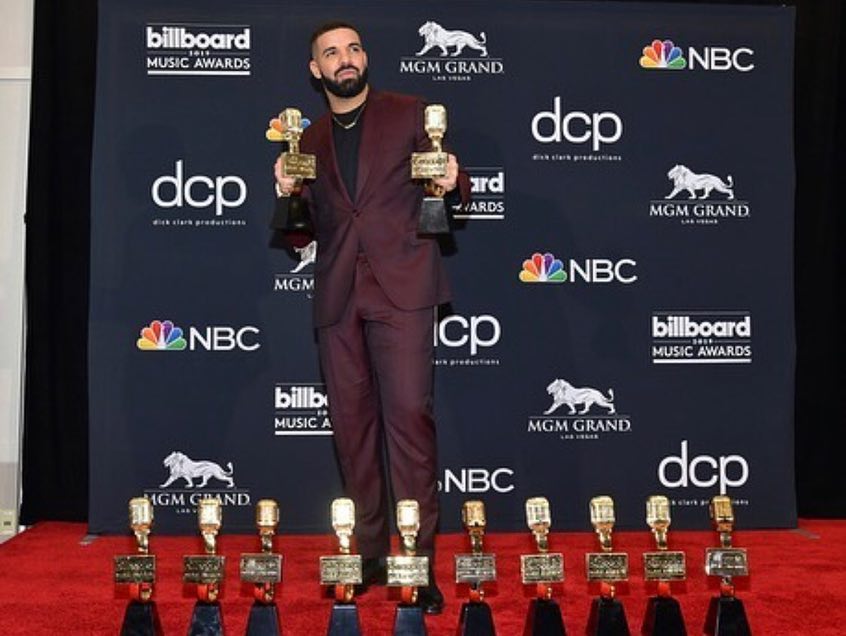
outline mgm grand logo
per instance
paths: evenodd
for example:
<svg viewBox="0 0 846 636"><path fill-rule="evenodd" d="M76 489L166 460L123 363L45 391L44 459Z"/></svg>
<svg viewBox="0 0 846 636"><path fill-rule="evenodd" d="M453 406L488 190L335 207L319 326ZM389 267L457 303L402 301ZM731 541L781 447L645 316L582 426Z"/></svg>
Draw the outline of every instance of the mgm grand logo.
<svg viewBox="0 0 846 636"><path fill-rule="evenodd" d="M548 385L546 390L551 399L551 404L542 414L529 416L528 421L527 432L535 434L553 434L564 440L598 440L602 435L629 433L632 429L631 418L627 415L618 414L613 389L609 388L606 392L590 387L576 387L565 379L557 378Z"/></svg>
<svg viewBox="0 0 846 636"><path fill-rule="evenodd" d="M433 81L471 81L475 76L488 75L503 75L505 71L502 59L489 56L487 36L483 31L476 35L469 31L446 28L434 21L427 21L419 27L418 34L423 41L422 47L412 56L405 56L400 59L400 73L407 74L430 75Z"/></svg>
<svg viewBox="0 0 846 636"><path fill-rule="evenodd" d="M248 490L237 488L234 479L234 470L232 462L227 462L225 470L220 464L210 460L195 460L180 451L173 451L164 458L163 465L168 472L166 480L155 489L147 489L143 492L149 497L154 506L173 509L178 514L195 514L200 501L204 499L213 498L219 500L223 506L233 506L242 507L251 505L250 494Z"/></svg>
<svg viewBox="0 0 846 636"><path fill-rule="evenodd" d="M735 198L735 185L732 175L727 175L723 178L715 174L695 172L684 165L676 164L667 172L667 178L672 185L671 191L662 199L655 199L650 202L649 217L654 218L674 219L685 225L717 225L722 221L738 219L748 219L751 215L751 208L749 202Z"/></svg>

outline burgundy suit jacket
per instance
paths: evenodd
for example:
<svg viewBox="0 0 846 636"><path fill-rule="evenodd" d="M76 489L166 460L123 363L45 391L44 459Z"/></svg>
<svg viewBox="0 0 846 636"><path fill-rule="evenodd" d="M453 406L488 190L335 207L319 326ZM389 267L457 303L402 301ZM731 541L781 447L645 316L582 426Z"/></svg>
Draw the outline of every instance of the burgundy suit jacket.
<svg viewBox="0 0 846 636"><path fill-rule="evenodd" d="M423 124L424 102L414 97L370 89L365 109L361 116L363 128L359 151L356 193L348 194L338 169L333 139L331 115L329 111L306 129L301 140L301 152L317 155L317 179L308 183L303 194L309 201L318 245L315 272L314 318L316 328L332 325L340 319L351 294L360 245L378 282L390 300L402 310L417 310L449 301L450 293L437 243L434 239L417 235L418 216L424 192L421 184L410 178L410 157L413 152L432 149ZM468 175L462 171L457 179L463 205L470 201L470 185Z"/></svg>

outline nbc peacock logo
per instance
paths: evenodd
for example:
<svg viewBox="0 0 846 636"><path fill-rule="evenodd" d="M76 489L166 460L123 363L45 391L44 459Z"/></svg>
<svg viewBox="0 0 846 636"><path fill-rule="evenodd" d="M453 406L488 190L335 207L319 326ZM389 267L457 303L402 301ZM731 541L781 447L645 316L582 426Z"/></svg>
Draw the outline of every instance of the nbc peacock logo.
<svg viewBox="0 0 846 636"><path fill-rule="evenodd" d="M642 56L639 61L641 67L647 69L658 69L681 70L687 68L687 62L680 47L675 46L672 40L660 40L656 39L649 45L644 47Z"/></svg>
<svg viewBox="0 0 846 636"><path fill-rule="evenodd" d="M567 279L567 274L564 269L562 261L558 259L551 253L548 252L543 254L539 253L534 253L530 259L524 260L519 277L520 281L526 283L564 283Z"/></svg>
<svg viewBox="0 0 846 636"><path fill-rule="evenodd" d="M187 343L183 335L183 330L179 327L175 326L173 322L169 320L160 321L155 319L148 326L143 328L140 333L141 337L136 341L137 348L143 351L180 351L186 349Z"/></svg>

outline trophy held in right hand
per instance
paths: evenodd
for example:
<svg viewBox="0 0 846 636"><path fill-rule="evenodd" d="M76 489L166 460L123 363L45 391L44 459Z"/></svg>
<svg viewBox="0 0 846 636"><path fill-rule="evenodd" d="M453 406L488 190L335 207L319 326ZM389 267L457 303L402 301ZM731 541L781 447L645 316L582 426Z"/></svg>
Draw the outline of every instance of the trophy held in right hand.
<svg viewBox="0 0 846 636"><path fill-rule="evenodd" d="M313 234L314 230L307 201L301 197L303 180L308 179L316 179L316 156L299 152L299 143L304 129L301 111L295 108L287 108L279 114L278 118L272 119L266 134L267 140L275 142L287 142L288 148L280 156L282 176L295 178L294 192L288 193L283 192L277 197L275 211L270 225L271 229L289 232L299 232Z"/></svg>
<svg viewBox="0 0 846 636"><path fill-rule="evenodd" d="M613 552L612 533L615 522L614 503L610 496L599 496L591 499L590 504L591 521L599 540L602 552L586 554L587 581L599 581L601 586L600 597L595 599L592 603L588 626L588 636L630 636L628 625L623 605L615 596L616 592L615 583L628 580L628 553Z"/></svg>
<svg viewBox="0 0 846 636"><path fill-rule="evenodd" d="M731 499L727 496L721 495L711 498L710 513L715 530L720 534L720 548L706 548L706 561L705 565L706 575L720 577L720 596L712 598L710 602L704 632L707 636L752 636L742 601L735 596L733 577L749 575L746 549L732 548L732 533L735 521Z"/></svg>
<svg viewBox="0 0 846 636"><path fill-rule="evenodd" d="M551 521L550 505L545 497L535 497L527 500L525 505L527 524L535 539L537 554L521 555L521 575L523 585L535 585L537 594L529 606L524 627L524 636L564 636L566 633L560 608L552 597L553 591L552 584L564 582L564 558L562 553L549 553L548 538Z"/></svg>

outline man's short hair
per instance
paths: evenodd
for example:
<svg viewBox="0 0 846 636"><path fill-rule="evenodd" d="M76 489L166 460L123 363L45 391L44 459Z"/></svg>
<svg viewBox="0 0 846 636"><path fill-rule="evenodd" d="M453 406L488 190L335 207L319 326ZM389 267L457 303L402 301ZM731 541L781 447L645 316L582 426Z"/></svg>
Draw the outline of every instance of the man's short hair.
<svg viewBox="0 0 846 636"><path fill-rule="evenodd" d="M329 21L318 26L314 31L311 36L309 47L309 54L313 54L313 47L317 39L322 35L330 31L343 28L353 30L361 40L361 35L357 27L347 22L341 21Z"/></svg>

